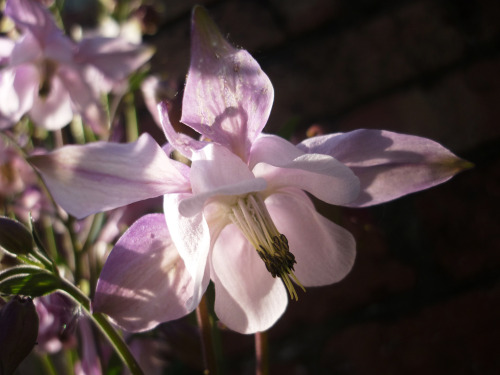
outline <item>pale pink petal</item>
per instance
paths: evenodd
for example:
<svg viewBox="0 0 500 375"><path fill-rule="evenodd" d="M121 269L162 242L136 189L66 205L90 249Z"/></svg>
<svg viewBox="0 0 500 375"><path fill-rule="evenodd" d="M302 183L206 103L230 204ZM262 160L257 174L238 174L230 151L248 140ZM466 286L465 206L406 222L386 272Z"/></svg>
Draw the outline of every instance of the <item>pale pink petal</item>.
<svg viewBox="0 0 500 375"><path fill-rule="evenodd" d="M249 169L254 169L255 165L262 162L274 165L283 165L288 163L298 157L304 155L305 152L301 150L291 143L283 138L275 135L267 134L260 134L258 138L253 142L248 161Z"/></svg>
<svg viewBox="0 0 500 375"><path fill-rule="evenodd" d="M50 12L37 1L27 0L7 0L5 7L5 14L11 18L17 25L31 32L40 39L43 39L51 35L62 34L62 31L57 26Z"/></svg>
<svg viewBox="0 0 500 375"><path fill-rule="evenodd" d="M327 154L332 156L349 167L360 179L362 192L356 200L346 205L354 207L370 206L392 200L407 194L426 189L449 180L452 176L464 169L470 168L471 164L459 158L435 141L417 136L396 133L382 130L361 129L347 133L334 134L310 138L302 142L299 147L307 152Z"/></svg>
<svg viewBox="0 0 500 375"><path fill-rule="evenodd" d="M254 192L265 190L267 186L265 179L255 178L254 179L237 182L233 184L220 187L204 193L193 195L180 202L179 207L179 211L183 216L190 217L202 211L205 204L211 197L217 197L222 200L223 199L226 204L231 204L232 201L236 201L239 196Z"/></svg>
<svg viewBox="0 0 500 375"><path fill-rule="evenodd" d="M13 86L17 93L22 103L20 107L21 107L23 111L29 109L32 105L34 96L37 92L39 88L39 74L37 70L33 65L29 64L25 64L15 68L15 78Z"/></svg>
<svg viewBox="0 0 500 375"><path fill-rule="evenodd" d="M74 375L98 375L102 374L102 367L95 340L94 332L89 318L85 316L78 321L79 339L79 358L74 365Z"/></svg>
<svg viewBox="0 0 500 375"><path fill-rule="evenodd" d="M221 232L214 246L211 258L212 264L212 277L215 287L215 312L221 322L232 330L242 333L249 334L266 330L274 324L285 311L288 301L287 294L283 282L278 278L273 278L266 268L258 253L243 236L237 227L233 225L228 225Z"/></svg>
<svg viewBox="0 0 500 375"><path fill-rule="evenodd" d="M5 13L23 30L24 34L37 41L37 49L31 53L36 53L39 49L43 50L44 57L60 62L71 62L73 58L75 46L73 42L64 34L63 30L58 27L51 13L37 1L27 0L10 0L6 2Z"/></svg>
<svg viewBox="0 0 500 375"><path fill-rule="evenodd" d="M72 64L74 63L74 58L76 46L74 42L65 35L57 33L51 35L43 41L44 45L43 46L44 51L43 51L46 58L56 61L59 63Z"/></svg>
<svg viewBox="0 0 500 375"><path fill-rule="evenodd" d="M141 84L141 92L144 99L144 102L149 112L157 125L162 126L160 116L160 110L158 106L161 101L160 97L157 93L160 91L161 83L160 79L156 76L150 76L146 77ZM164 111L167 111L166 107Z"/></svg>
<svg viewBox="0 0 500 375"><path fill-rule="evenodd" d="M145 133L137 141L127 144L122 144L107 142L95 142L83 146L77 145L66 146L45 155L30 156L29 160L40 172L51 193L58 204L71 214L79 218L101 211L107 210L145 199L154 197L169 193L189 190L189 181L185 178L186 172L181 170L188 167L169 158L157 144L152 137Z"/></svg>
<svg viewBox="0 0 500 375"><path fill-rule="evenodd" d="M8 64L11 57L11 55L15 45L14 41L8 38L0 37L0 65L4 66Z"/></svg>
<svg viewBox="0 0 500 375"><path fill-rule="evenodd" d="M208 143L205 147L193 154L191 168L191 183L194 194L201 193L225 186L235 184L245 180L250 180L255 178L253 174L245 163L236 155L226 148L217 144L212 143Z"/></svg>
<svg viewBox="0 0 500 375"><path fill-rule="evenodd" d="M191 159L193 151L199 150L205 146L206 146L207 142L198 141L184 134L176 132L171 123L169 117L168 108L168 104L165 102L160 102L157 107L159 115L159 118L167 139L170 144L184 156Z"/></svg>
<svg viewBox="0 0 500 375"><path fill-rule="evenodd" d="M64 35L60 34L60 30L56 30L55 34L48 35L45 39L40 39L40 35L27 31L17 40L11 56L10 64L17 65L22 63L29 62L40 65L44 62L44 59L50 60L54 63L73 63L74 45L72 41Z"/></svg>
<svg viewBox="0 0 500 375"><path fill-rule="evenodd" d="M74 110L81 115L84 121L90 125L93 129L98 131L103 128L107 127L108 123L107 116L100 101L98 93L98 88L92 88L85 79L85 71L67 66L61 66L58 72L58 76L62 81L71 98ZM96 86L100 86L97 82Z"/></svg>
<svg viewBox="0 0 500 375"><path fill-rule="evenodd" d="M185 266L170 237L163 214L150 214L139 219L132 225L118 241L109 256L103 268L97 284L96 293L92 303L93 311L105 313L111 317L114 323L128 331L142 331L151 329L160 323L180 318L191 312L194 308L187 308L187 301L192 297L193 289L193 281Z"/></svg>
<svg viewBox="0 0 500 375"><path fill-rule="evenodd" d="M144 46L133 44L121 38L114 38L97 37L83 39L79 44L75 59L80 63L93 65L105 75L110 78L116 81L124 79L147 61L152 55L155 50Z"/></svg>
<svg viewBox="0 0 500 375"><path fill-rule="evenodd" d="M37 65L37 61L41 61L43 57L43 53L39 41L30 33L25 33L17 40L11 54L10 61L11 66L15 66L28 63L32 64L35 66Z"/></svg>
<svg viewBox="0 0 500 375"><path fill-rule="evenodd" d="M229 148L236 154L246 160L252 142L258 135L268 120L273 100L273 88L268 78L248 52L236 49L227 42L208 15L205 9L199 6L194 8L192 17L191 62L183 98L182 121L208 138Z"/></svg>
<svg viewBox="0 0 500 375"><path fill-rule="evenodd" d="M0 71L0 114L9 126L14 124L32 107L34 98L37 93L38 87L38 73L34 66L28 64L19 66L13 69L4 69Z"/></svg>
<svg viewBox="0 0 500 375"><path fill-rule="evenodd" d="M104 75L105 74L95 67L87 64L80 69L82 78L84 82L88 83L90 88L96 95L96 97L101 96L106 93L109 93L113 91L113 89L118 89L125 81L115 81L108 77ZM123 95L121 93L117 95ZM125 90L127 89L125 86Z"/></svg>
<svg viewBox="0 0 500 375"><path fill-rule="evenodd" d="M352 268L355 258L355 241L352 235L346 230L320 215L315 209L309 198L302 192L290 189L285 192L271 195L265 202L278 231L287 237L290 251L295 257L295 274L300 282L305 286L318 286L331 284L340 281Z"/></svg>
<svg viewBox="0 0 500 375"><path fill-rule="evenodd" d="M256 178L241 159L226 148L216 144L211 143L199 151L193 154L190 177L193 194L193 196L186 199L181 202L179 207L180 213L186 216L191 216L201 211L205 202L210 198L216 196L235 196L265 189L267 185L264 179Z"/></svg>
<svg viewBox="0 0 500 375"><path fill-rule="evenodd" d="M306 154L290 143L283 139L276 136L260 136L254 144L250 156L250 165L255 165L253 172L256 177L264 178L268 184L267 191L271 193L275 190L286 187L295 187L309 192L325 202L332 204L345 204L354 200L359 195L359 180L350 169L330 156L319 154Z"/></svg>
<svg viewBox="0 0 500 375"><path fill-rule="evenodd" d="M72 101L71 103L70 95L61 81L56 75L50 80L50 90L47 96L34 95L33 105L29 112L30 117L35 124L49 130L55 130L60 129L68 124L72 120L73 116Z"/></svg>
<svg viewBox="0 0 500 375"><path fill-rule="evenodd" d="M207 258L211 245L211 235L210 230L205 219L201 213L190 217L185 217L179 213L179 202L189 196L189 192L179 194L166 194L164 197L164 211L166 222L170 232L171 237L180 255L184 261L187 270L193 279L193 293L192 297L187 303L188 308L194 308L198 305L200 300L208 285L210 275L208 269Z"/></svg>

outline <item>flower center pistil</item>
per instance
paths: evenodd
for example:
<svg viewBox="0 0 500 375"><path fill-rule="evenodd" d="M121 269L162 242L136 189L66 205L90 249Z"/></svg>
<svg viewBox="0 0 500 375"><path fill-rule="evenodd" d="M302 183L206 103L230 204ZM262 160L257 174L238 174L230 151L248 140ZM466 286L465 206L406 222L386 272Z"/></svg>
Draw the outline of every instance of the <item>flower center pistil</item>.
<svg viewBox="0 0 500 375"><path fill-rule="evenodd" d="M254 247L264 263L267 269L273 277L280 277L283 281L292 299L298 300L298 296L291 278L304 292L305 289L294 274L294 265L296 262L294 255L290 252L287 239L283 234L279 233L271 218L262 198L257 192L237 199L236 205L232 206L232 211L230 216L233 223L238 226L244 235Z"/></svg>

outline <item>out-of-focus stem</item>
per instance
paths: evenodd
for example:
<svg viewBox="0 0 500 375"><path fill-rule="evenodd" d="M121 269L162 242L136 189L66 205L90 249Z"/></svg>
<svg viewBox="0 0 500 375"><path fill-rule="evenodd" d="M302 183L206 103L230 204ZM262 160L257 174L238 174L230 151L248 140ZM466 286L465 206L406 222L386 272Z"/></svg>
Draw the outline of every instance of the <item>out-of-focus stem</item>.
<svg viewBox="0 0 500 375"><path fill-rule="evenodd" d="M57 375L57 373L54 364L53 364L51 359L48 354L45 355L40 357L42 364L43 367L45 371L43 372L51 375Z"/></svg>
<svg viewBox="0 0 500 375"><path fill-rule="evenodd" d="M257 332L255 335L256 362L256 375L269 375L269 353L267 332Z"/></svg>
<svg viewBox="0 0 500 375"><path fill-rule="evenodd" d="M60 148L64 146L64 138L61 129L59 129L52 132L55 148Z"/></svg>
<svg viewBox="0 0 500 375"><path fill-rule="evenodd" d="M63 221L67 230L69 236L69 240L73 251L74 263L74 268L73 272L75 284L78 285L82 277L81 251L81 245L78 240L77 236L74 230L75 219L70 215L67 220Z"/></svg>
<svg viewBox="0 0 500 375"><path fill-rule="evenodd" d="M206 375L213 375L217 374L216 359L213 345L212 330L208 308L205 294L201 300L196 310L197 319L200 330L202 351L203 355L204 365L205 368L204 373Z"/></svg>
<svg viewBox="0 0 500 375"><path fill-rule="evenodd" d="M134 102L134 96L132 92L130 92L125 95L124 100L125 107L124 112L125 110L126 132L126 138L128 142L132 142L137 140L139 131L138 128L137 116L135 107Z"/></svg>
<svg viewBox="0 0 500 375"><path fill-rule="evenodd" d="M86 144L85 133L82 120L80 116L75 116L72 121L71 120L70 127L71 133L74 138L78 144Z"/></svg>
<svg viewBox="0 0 500 375"><path fill-rule="evenodd" d="M42 217L42 223L44 231L46 242L46 249L48 254L51 258L52 259L57 259L58 256L55 236L51 220L47 217Z"/></svg>
<svg viewBox="0 0 500 375"><path fill-rule="evenodd" d="M91 227L90 228L89 233L82 247L81 251L82 253L86 253L92 246L95 242L102 228L104 220L104 215L101 211L100 213L95 214L92 219Z"/></svg>

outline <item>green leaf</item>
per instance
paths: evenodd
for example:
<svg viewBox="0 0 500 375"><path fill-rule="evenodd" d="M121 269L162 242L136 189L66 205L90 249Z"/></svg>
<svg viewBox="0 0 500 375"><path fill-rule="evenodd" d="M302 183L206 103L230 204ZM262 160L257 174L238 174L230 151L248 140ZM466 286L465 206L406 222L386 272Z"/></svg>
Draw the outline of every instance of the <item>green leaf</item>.
<svg viewBox="0 0 500 375"><path fill-rule="evenodd" d="M0 272L0 283L4 280L10 277L18 275L33 274L43 272L41 268L37 266L29 265L19 265L21 266L17 266L9 268Z"/></svg>
<svg viewBox="0 0 500 375"><path fill-rule="evenodd" d="M43 271L36 273L18 274L5 278L0 282L0 293L12 295L21 295L33 297L37 297L45 295L55 291L60 287L61 283L60 279L58 277Z"/></svg>

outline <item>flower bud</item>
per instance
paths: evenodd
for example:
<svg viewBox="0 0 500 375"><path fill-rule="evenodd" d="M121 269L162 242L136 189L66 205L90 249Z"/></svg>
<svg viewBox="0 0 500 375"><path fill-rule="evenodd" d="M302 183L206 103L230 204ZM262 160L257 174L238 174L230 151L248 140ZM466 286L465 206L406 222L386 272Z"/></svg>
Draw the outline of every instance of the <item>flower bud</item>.
<svg viewBox="0 0 500 375"><path fill-rule="evenodd" d="M24 255L30 253L32 250L34 245L32 236L29 230L24 225L17 221L6 217L0 217L0 247L1 247L12 255Z"/></svg>
<svg viewBox="0 0 500 375"><path fill-rule="evenodd" d="M25 357L30 353L36 343L38 331L38 316L33 301L29 298L25 298L18 296L14 296L0 311L0 374L5 375L12 374Z"/></svg>

